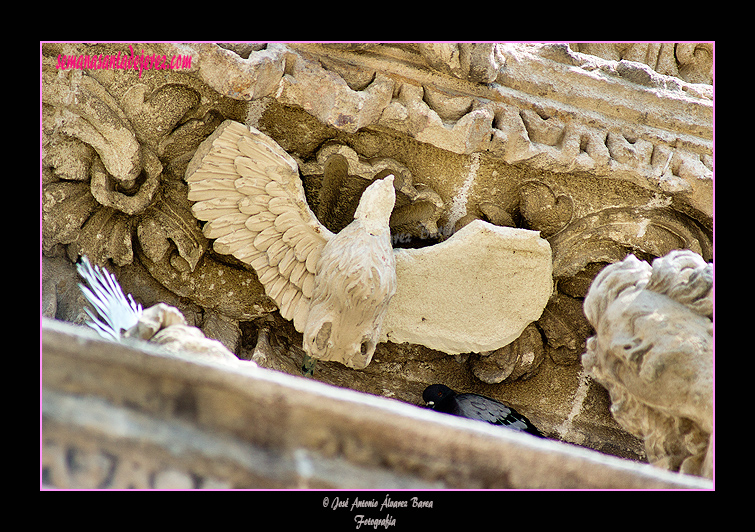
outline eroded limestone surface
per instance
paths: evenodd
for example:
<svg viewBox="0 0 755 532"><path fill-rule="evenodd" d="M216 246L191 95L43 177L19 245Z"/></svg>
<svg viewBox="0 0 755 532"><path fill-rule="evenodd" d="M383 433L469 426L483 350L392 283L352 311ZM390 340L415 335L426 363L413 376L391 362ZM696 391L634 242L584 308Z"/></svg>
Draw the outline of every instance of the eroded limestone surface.
<svg viewBox="0 0 755 532"><path fill-rule="evenodd" d="M713 452L711 442L713 424L713 267L695 253L688 250L677 250L653 261L652 266L631 256L605 268L596 278L585 300L585 312L597 333L587 341L587 351L582 360L589 373L610 391L612 401L612 413L622 426L643 439L651 462L665 468L713 478Z"/></svg>
<svg viewBox="0 0 755 532"><path fill-rule="evenodd" d="M488 351L503 347L520 336L525 327L539 319L552 293L551 251L548 242L533 231L498 226L476 219L440 244L422 248L396 251L397 290L392 300L383 327L383 339L396 343L410 342L451 354Z"/></svg>
<svg viewBox="0 0 755 532"><path fill-rule="evenodd" d="M192 211L185 171L200 145L227 119L254 127L269 137L297 162L307 203L327 230L336 232L350 223L366 185L389 174L395 175L396 204L389 223L397 261L398 288L393 303L427 313L394 325L394 339L377 344L371 364L360 372L329 361L318 364L314 379L419 405L424 387L438 381L460 391L475 391L511 404L551 437L639 461L647 460L646 442L611 417L611 396L602 384L588 376L580 361L594 330L581 307L596 274L630 254L649 262L681 248L696 252L706 264L713 260L713 100L711 43L616 44L426 43L361 44L273 43L134 43L132 53L181 60L182 68L99 68L102 56L133 55L126 44L45 43L42 49L42 197L43 309L46 316L79 322L85 319L73 264L82 254L113 272L128 293L146 308L161 302L176 307L187 321L243 359L255 359L259 365L299 376L303 358L302 335L282 314L251 266L217 249ZM471 285L451 314L449 298L429 309L414 296L424 285L417 279L401 284L404 257L434 257L435 267L415 261L439 289L430 295L449 294L475 268L485 283ZM497 248L495 265L464 251L443 256L442 249L462 249L465 234L487 244L507 240L500 235L526 234L527 254L512 246ZM550 282L543 259L550 247ZM499 290L481 293L493 281ZM491 234L474 233L487 226Z"/></svg>

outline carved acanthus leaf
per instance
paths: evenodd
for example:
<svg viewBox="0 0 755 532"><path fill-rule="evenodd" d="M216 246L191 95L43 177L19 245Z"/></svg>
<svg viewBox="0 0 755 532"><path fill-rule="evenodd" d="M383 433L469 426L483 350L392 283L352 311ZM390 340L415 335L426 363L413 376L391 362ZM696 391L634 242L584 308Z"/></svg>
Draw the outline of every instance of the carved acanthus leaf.
<svg viewBox="0 0 755 532"><path fill-rule="evenodd" d="M140 218L137 227L137 233L142 249L152 262L160 262L171 247L171 242L176 247L177 256L170 259L172 265L179 271L194 270L199 260L208 247L208 243L201 231L196 220L192 214L187 197L187 188L184 183L173 181L169 181L164 184L162 197Z"/></svg>
<svg viewBox="0 0 755 532"><path fill-rule="evenodd" d="M159 75L148 73L139 81L125 87L115 82L106 70L56 69L46 56L43 62L43 170L45 175L43 201L43 249L48 250L57 244L69 244L68 253L75 260L79 254L87 254L96 265L111 259L116 265L125 265L133 260L133 237L137 236L143 252L153 263L165 259L175 271L194 270L207 245L186 200L185 185L170 180L183 172L197 146L222 121L223 113L241 113L243 104L209 91L206 85L184 72L173 71Z"/></svg>
<svg viewBox="0 0 755 532"><path fill-rule="evenodd" d="M129 215L140 214L152 203L159 186L162 166L158 159L148 148L143 151L146 162L144 172L146 178L135 194L125 194L117 189L115 184L100 159L94 159L90 171L91 178L90 185L92 194L101 205L115 209Z"/></svg>
<svg viewBox="0 0 755 532"><path fill-rule="evenodd" d="M541 231L543 237L548 237L558 232L572 220L573 214L573 200L568 195L562 194L557 196L547 184L539 181L527 181L520 186L520 213L527 223L528 228Z"/></svg>
<svg viewBox="0 0 755 532"><path fill-rule="evenodd" d="M164 84L153 90L149 85L142 83L134 83L123 96L123 108L129 117L133 127L139 135L141 142L155 148L158 142L179 123L186 113L200 104L201 96L198 92L189 86L172 83Z"/></svg>
<svg viewBox="0 0 755 532"><path fill-rule="evenodd" d="M42 235L43 250L50 250L57 244L68 244L76 240L82 226L91 215L98 208L98 204L91 194L88 183L60 181L47 184L43 186L42 195L42 214L43 218Z"/></svg>
<svg viewBox="0 0 755 532"><path fill-rule="evenodd" d="M75 75L75 71L70 71L65 75L61 76L51 69L43 68L43 82L45 86L43 93L43 113L49 115L43 120L54 127L48 134L63 134L75 137L94 148L108 172L126 189L132 189L142 169L142 158L141 147L129 122L118 103L98 81L88 75Z"/></svg>
<svg viewBox="0 0 755 532"><path fill-rule="evenodd" d="M90 216L77 235L76 240L68 246L68 254L72 261L76 262L80 256L86 255L95 264L104 264L111 258L115 264L121 266L131 263L133 259L132 231L136 220L117 210L107 207L101 207Z"/></svg>
<svg viewBox="0 0 755 532"><path fill-rule="evenodd" d="M184 55L188 54L192 55L192 68L196 67L200 78L217 92L234 99L247 101L261 98L270 94L278 88L286 66L286 57L291 53L285 44L269 43L263 46L253 45L241 48L237 46L231 51L226 44L220 45L213 43L175 43L164 45L168 52Z"/></svg>
<svg viewBox="0 0 755 532"><path fill-rule="evenodd" d="M521 378L525 379L535 374L545 357L542 337L540 332L534 324L530 324L517 339L508 345L494 351L473 355L472 363L472 370L476 377L489 384L496 384L506 380L511 381Z"/></svg>
<svg viewBox="0 0 755 532"><path fill-rule="evenodd" d="M556 293L546 306L538 323L547 339L549 356L558 364L570 364L578 361L584 351L586 338L592 333L592 327L584 315L581 301L562 294Z"/></svg>

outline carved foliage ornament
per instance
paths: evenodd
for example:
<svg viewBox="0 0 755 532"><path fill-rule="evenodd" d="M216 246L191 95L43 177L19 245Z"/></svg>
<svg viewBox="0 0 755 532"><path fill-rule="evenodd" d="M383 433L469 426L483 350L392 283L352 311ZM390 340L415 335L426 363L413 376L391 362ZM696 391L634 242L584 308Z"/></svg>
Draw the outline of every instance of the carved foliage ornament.
<svg viewBox="0 0 755 532"><path fill-rule="evenodd" d="M442 199L432 188L420 183L415 183L411 172L406 166L391 158L364 159L348 146L335 142L327 142L318 150L315 161L307 162L298 161L304 178L322 179L316 210L317 218L335 234L351 222L360 196L373 179L380 178L390 174L394 175L394 187L396 191L396 202L390 221L391 230L398 238L394 239L394 244L400 244L411 238L440 238L437 222L443 212L444 204Z"/></svg>
<svg viewBox="0 0 755 532"><path fill-rule="evenodd" d="M273 310L276 306L267 297L253 272L218 262L205 253L208 247L187 198L188 187L182 179L187 165L200 143L219 126L225 117L238 117L246 111L246 104L218 94L190 73L145 71L142 77L104 70L75 70L57 71L48 57L43 56L43 195L43 252L49 256L65 252L73 262L85 254L96 264L103 265L110 261L118 267L140 262L159 283L175 294L208 309L216 310L234 319L252 319Z"/></svg>
<svg viewBox="0 0 755 532"><path fill-rule="evenodd" d="M43 248L50 251L56 244L68 244L72 258L86 254L99 264L110 258L119 266L133 262L132 237L135 229L140 237L144 232L163 238L140 239L142 247L153 256L161 255L167 250L169 238L178 244L178 252L192 268L206 243L196 224L185 223L191 216L188 207L174 204L167 208L160 192L182 185L177 180L166 184L163 164L160 159L165 147L159 143L170 137L181 118L195 107L199 97L192 88L170 84L156 88L145 102L146 85L139 85L141 105L133 99L134 86L119 102L97 79L74 70L59 73L43 69L43 166L44 170L43 205L44 221ZM212 114L184 123L182 130L185 134L188 125L212 126ZM159 236L149 229L157 218L162 220L163 233ZM167 101L174 113L162 113ZM179 143L180 135L173 134L170 143ZM188 92L193 98L178 98ZM169 124L164 124L167 115L171 119Z"/></svg>

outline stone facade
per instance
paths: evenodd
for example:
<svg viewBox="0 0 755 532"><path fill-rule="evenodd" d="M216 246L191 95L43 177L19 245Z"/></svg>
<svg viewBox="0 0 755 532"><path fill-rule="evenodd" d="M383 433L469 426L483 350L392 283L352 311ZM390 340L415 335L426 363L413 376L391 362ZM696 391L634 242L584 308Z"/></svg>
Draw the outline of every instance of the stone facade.
<svg viewBox="0 0 755 532"><path fill-rule="evenodd" d="M271 138L297 162L309 206L318 218L333 233L350 222L362 191L374 179L393 173L396 179L396 206L390 224L395 249L434 258L444 247L463 250L464 236L485 223L506 231L532 231L551 251L548 281L533 288L532 276L518 273L510 247L502 247L485 283L466 282L476 258L461 250L424 263L425 273L410 267L417 280L407 286L406 305L423 306L423 282L467 287L466 297L434 303L432 320L448 319L450 333L435 328L392 342L389 332L366 369L357 371L334 362L318 362L313 379L418 406L423 388L438 381L460 391L475 391L514 405L550 438L643 463L650 458L643 438L622 425L610 414L611 396L601 381L581 366L588 338L596 333L583 311L583 301L594 278L608 264L622 261L630 252L643 261L686 248L711 263L713 237L713 119L712 44L515 44L515 43L422 43L422 44L43 44L42 51L42 221L43 315L80 324L86 318L73 264L83 254L96 264L105 265L145 308L162 302L180 310L189 325L220 341L241 359L259 366L300 376L305 352L294 324L282 318L253 269L233 256L220 253L194 216L184 177L198 146L227 119L252 126ZM516 336L499 331L479 331L494 342L448 347L448 340L434 343L424 338L453 336L455 324L477 319L475 297L490 289L487 283L505 283L499 293L511 296L486 315ZM508 325L509 315L523 316L515 326ZM528 292L543 298L535 305Z"/></svg>

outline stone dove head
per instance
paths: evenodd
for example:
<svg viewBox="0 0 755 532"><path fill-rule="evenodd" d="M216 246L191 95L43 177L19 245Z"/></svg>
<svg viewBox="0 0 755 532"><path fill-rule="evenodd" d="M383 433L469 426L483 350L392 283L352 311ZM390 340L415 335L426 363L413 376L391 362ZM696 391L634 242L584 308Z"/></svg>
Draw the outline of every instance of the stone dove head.
<svg viewBox="0 0 755 532"><path fill-rule="evenodd" d="M369 226L374 226L375 229L388 227L388 223L395 203L395 199L394 176L391 174L382 179L376 180L366 188L362 194L360 201L354 215L354 219L361 221ZM375 234L373 230L369 232Z"/></svg>

